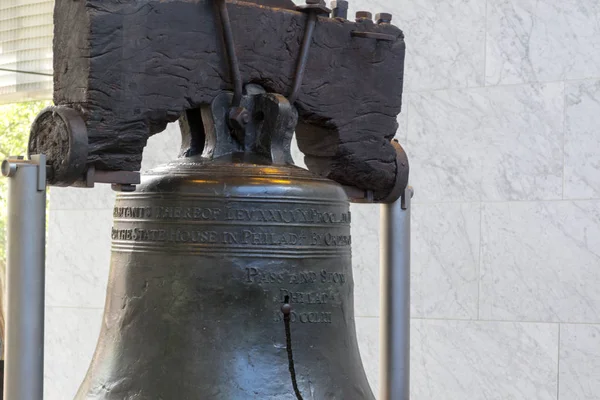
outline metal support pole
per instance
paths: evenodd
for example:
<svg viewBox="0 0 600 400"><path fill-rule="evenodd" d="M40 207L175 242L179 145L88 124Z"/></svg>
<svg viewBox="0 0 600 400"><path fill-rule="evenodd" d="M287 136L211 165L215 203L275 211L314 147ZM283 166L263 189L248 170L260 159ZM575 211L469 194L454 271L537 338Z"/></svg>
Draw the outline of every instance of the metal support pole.
<svg viewBox="0 0 600 400"><path fill-rule="evenodd" d="M380 400L409 400L410 370L410 205L413 192L412 188L407 188L403 196L395 202L381 205L381 325Z"/></svg>
<svg viewBox="0 0 600 400"><path fill-rule="evenodd" d="M44 317L45 251L46 170L46 156L39 155L27 160L15 157L2 162L2 174L9 178L8 189L8 224L7 271L7 305L5 347L4 400L41 400L43 396Z"/></svg>

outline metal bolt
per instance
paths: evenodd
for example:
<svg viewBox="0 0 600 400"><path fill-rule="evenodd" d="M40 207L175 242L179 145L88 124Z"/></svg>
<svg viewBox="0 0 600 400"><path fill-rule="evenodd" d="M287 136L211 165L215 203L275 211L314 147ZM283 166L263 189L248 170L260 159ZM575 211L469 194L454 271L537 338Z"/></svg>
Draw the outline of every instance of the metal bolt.
<svg viewBox="0 0 600 400"><path fill-rule="evenodd" d="M331 2L331 7L333 11L333 13L332 17L334 18L338 18L347 19L348 13L349 4L348 1L342 0L338 1L336 0Z"/></svg>
<svg viewBox="0 0 600 400"><path fill-rule="evenodd" d="M327 8L325 0L306 0L306 5L303 5L296 7L296 10L306 13L309 15L328 17L331 13L331 9Z"/></svg>
<svg viewBox="0 0 600 400"><path fill-rule="evenodd" d="M372 14L371 12L365 11L358 11L356 14L356 22L360 22L364 20L371 20L373 19Z"/></svg>
<svg viewBox="0 0 600 400"><path fill-rule="evenodd" d="M4 177L9 177L13 176L17 169L17 164L13 163L8 160L4 160L1 165L1 172Z"/></svg>
<svg viewBox="0 0 600 400"><path fill-rule="evenodd" d="M251 121L251 117L248 111L243 107L235 107L230 110L229 115L229 121L232 128L239 130L243 130L246 125Z"/></svg>
<svg viewBox="0 0 600 400"><path fill-rule="evenodd" d="M118 192L126 192L124 193L131 192L135 192L136 188L136 185L128 184L111 184L111 187L113 191Z"/></svg>
<svg viewBox="0 0 600 400"><path fill-rule="evenodd" d="M375 18L375 20L377 23L378 24L390 24L392 21L393 15L390 13L378 13Z"/></svg>

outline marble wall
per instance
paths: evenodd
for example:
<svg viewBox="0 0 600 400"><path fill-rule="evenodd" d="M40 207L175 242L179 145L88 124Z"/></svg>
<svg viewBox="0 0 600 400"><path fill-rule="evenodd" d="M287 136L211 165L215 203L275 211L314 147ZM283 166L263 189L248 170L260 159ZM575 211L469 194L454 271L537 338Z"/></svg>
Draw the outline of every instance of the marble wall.
<svg viewBox="0 0 600 400"><path fill-rule="evenodd" d="M352 10L393 11L395 23L405 31L407 45L406 96L398 137L405 144L412 161L412 183L416 191L413 210L412 337L412 400L600 400L600 160L600 3L596 0L354 0ZM106 187L88 191L73 189L52 189L50 205L47 300L46 400L63 400L72 398L92 356L101 322L109 258L112 194ZM354 263L356 286L356 318L361 350L372 385L378 387L378 206L357 206L353 207ZM167 160L176 153L177 128L173 126L153 139L146 152L144 169Z"/></svg>

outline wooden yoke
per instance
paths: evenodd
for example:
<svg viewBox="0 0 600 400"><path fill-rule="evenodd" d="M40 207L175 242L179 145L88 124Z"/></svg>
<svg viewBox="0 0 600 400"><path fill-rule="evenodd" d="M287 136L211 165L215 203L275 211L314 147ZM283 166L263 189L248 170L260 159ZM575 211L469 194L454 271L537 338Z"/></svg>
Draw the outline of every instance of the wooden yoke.
<svg viewBox="0 0 600 400"><path fill-rule="evenodd" d="M149 137L165 129L167 123L176 121L184 112L210 103L219 93L233 90L219 22L213 0L56 0L54 51L54 101L57 106L66 106L79 112L87 130L88 141L86 166L102 171L136 171L140 169L143 149ZM376 24L369 20L354 22L319 16L302 85L296 101L300 122L296 131L299 145L310 169L344 184L374 191L376 198L385 197L396 180L396 151L390 142L398 128L397 117L401 109L405 47L402 30L390 24ZM272 92L288 96L291 92L307 18L303 12L232 0L227 5L232 24L236 51L244 84L255 83ZM50 123L36 123L32 129L32 138L41 138L57 127ZM391 40L378 40L355 32L371 32L391 36Z"/></svg>

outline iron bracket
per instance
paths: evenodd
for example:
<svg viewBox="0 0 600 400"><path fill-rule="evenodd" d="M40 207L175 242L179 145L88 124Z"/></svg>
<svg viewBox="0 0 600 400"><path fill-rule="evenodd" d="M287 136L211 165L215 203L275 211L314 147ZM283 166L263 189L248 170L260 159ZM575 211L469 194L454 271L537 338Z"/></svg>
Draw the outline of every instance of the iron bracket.
<svg viewBox="0 0 600 400"><path fill-rule="evenodd" d="M350 201L354 203L375 203L390 204L395 202L399 199L403 198L406 192L407 186L408 188L410 167L407 154L397 139L392 140L392 144L396 151L396 181L389 194L382 200L375 201L373 191L360 189L355 187L343 186Z"/></svg>
<svg viewBox="0 0 600 400"><path fill-rule="evenodd" d="M397 39L397 37L392 35L373 32L352 31L351 34L352 37L369 39L373 39L379 41L395 42Z"/></svg>

